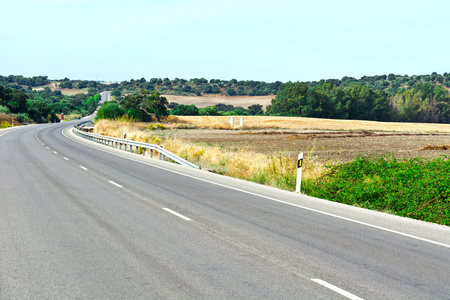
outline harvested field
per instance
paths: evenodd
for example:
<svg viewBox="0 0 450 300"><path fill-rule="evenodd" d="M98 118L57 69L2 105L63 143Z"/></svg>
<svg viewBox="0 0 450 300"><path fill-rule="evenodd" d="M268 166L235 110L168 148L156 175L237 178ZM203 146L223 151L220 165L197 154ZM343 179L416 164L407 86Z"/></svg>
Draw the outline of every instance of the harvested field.
<svg viewBox="0 0 450 300"><path fill-rule="evenodd" d="M183 116L169 119L174 123L174 130L158 131L153 132L161 137L170 137L186 141L215 146L231 151L246 150L267 155L275 155L280 152L294 156L299 152L310 153L322 161L344 162L352 160L359 154L372 154L383 155L387 152L394 154L398 158L423 157L435 157L443 155L450 155L450 148L442 147L442 145L450 145L450 124L387 123L383 122L343 120L334 120L307 118L267 117L244 117L244 128L229 125L229 117L191 117ZM177 129L178 124L182 127L189 129ZM192 129L196 127L205 129ZM235 130L222 130L227 128ZM221 130L212 128L223 128Z"/></svg>

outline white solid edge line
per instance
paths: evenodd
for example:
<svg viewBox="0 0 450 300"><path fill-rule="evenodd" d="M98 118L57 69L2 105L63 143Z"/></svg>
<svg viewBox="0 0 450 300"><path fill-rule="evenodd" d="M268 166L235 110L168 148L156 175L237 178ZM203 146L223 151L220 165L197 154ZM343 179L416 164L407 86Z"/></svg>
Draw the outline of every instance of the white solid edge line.
<svg viewBox="0 0 450 300"><path fill-rule="evenodd" d="M187 221L191 221L191 219L174 211L168 208L162 208L166 211Z"/></svg>
<svg viewBox="0 0 450 300"><path fill-rule="evenodd" d="M88 170L88 169L82 166L79 166L80 168L86 171Z"/></svg>
<svg viewBox="0 0 450 300"><path fill-rule="evenodd" d="M110 180L108 182L120 188L123 188L123 186Z"/></svg>
<svg viewBox="0 0 450 300"><path fill-rule="evenodd" d="M321 285L350 299L355 300L363 300L363 298L361 298L353 294L342 289L327 282L320 279L310 279L313 281Z"/></svg>
<svg viewBox="0 0 450 300"><path fill-rule="evenodd" d="M449 244L442 243L424 238L379 226L352 219L334 214L292 203L281 200L267 196L262 195L226 185L208 180L185 174L177 171L171 170L158 166L145 162L124 156L97 148L87 144L82 143L65 135L63 130L63 135L68 138L72 140L85 146L117 156L137 162L145 164L155 168L161 169L169 172L212 184L237 191L269 200L280 203L303 209L325 215L354 223L365 226L384 231L396 234L425 242L444 247L450 248Z"/></svg>
<svg viewBox="0 0 450 300"><path fill-rule="evenodd" d="M0 133L0 137L1 137L11 132L17 130L15 129L19 129L23 127L22 126L18 126L12 129L9 129L9 130L1 134Z"/></svg>

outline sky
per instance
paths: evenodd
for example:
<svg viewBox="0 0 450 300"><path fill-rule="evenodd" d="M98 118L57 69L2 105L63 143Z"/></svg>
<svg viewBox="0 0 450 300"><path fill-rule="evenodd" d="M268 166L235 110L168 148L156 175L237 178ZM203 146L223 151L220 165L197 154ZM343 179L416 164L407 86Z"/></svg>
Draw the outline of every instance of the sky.
<svg viewBox="0 0 450 300"><path fill-rule="evenodd" d="M450 73L450 0L229 0L225 1L203 0L0 0L0 75L47 76L51 79L69 78L75 80L119 81L143 78L190 78L253 80L271 82L317 81L323 79L340 79L345 76L360 77L386 74L414 75Z"/></svg>

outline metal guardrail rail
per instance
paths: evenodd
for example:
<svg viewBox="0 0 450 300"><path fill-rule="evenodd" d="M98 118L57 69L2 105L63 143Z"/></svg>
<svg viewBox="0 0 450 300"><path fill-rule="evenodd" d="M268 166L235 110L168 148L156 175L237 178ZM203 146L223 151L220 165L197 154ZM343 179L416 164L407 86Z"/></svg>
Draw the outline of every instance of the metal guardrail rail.
<svg viewBox="0 0 450 300"><path fill-rule="evenodd" d="M155 150L159 155L159 159L164 161L168 160L176 163L181 165L188 166L194 168L201 169L200 167L180 157L165 149L161 146L147 143L133 141L125 139L116 138L92 133L83 131L80 129L93 122L89 121L85 121L74 125L73 132L81 137L86 138L92 141L118 149L128 151L139 155L140 149L142 155L145 156L147 150L151 151L150 152L150 157L153 158Z"/></svg>

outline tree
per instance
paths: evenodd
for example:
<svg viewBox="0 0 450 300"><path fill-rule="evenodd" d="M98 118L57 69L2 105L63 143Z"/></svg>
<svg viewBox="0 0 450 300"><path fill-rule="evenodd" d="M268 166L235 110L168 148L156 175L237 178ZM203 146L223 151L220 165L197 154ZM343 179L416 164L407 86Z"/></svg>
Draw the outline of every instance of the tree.
<svg viewBox="0 0 450 300"><path fill-rule="evenodd" d="M114 88L111 93L111 96L119 97L121 96L121 92L120 88Z"/></svg>
<svg viewBox="0 0 450 300"><path fill-rule="evenodd" d="M160 122L160 117L168 115L167 108L168 102L166 98L161 96L159 92L155 91L150 95L148 90L141 89L137 97L142 100L138 107L150 116L156 118L157 122Z"/></svg>
<svg viewBox="0 0 450 300"><path fill-rule="evenodd" d="M77 84L77 88L80 89L87 88L89 82L87 81L79 81Z"/></svg>
<svg viewBox="0 0 450 300"><path fill-rule="evenodd" d="M213 89L211 85L207 84L203 86L203 93L213 93Z"/></svg>
<svg viewBox="0 0 450 300"><path fill-rule="evenodd" d="M234 88L228 88L226 92L227 92L228 95L232 96L236 96L236 92Z"/></svg>
<svg viewBox="0 0 450 300"><path fill-rule="evenodd" d="M97 110L96 120L101 119L114 119L122 116L125 114L125 110L118 105L115 101L107 101L102 104L102 106Z"/></svg>
<svg viewBox="0 0 450 300"><path fill-rule="evenodd" d="M73 88L73 83L70 81L63 81L63 82L59 84L60 88L71 89Z"/></svg>
<svg viewBox="0 0 450 300"><path fill-rule="evenodd" d="M210 106L203 108L199 109L199 114L203 116L216 116L220 115L220 114L216 106Z"/></svg>
<svg viewBox="0 0 450 300"><path fill-rule="evenodd" d="M171 115L182 115L189 116L187 115L194 116L200 115L199 114L199 109L194 105L182 105L182 104L177 106L171 111Z"/></svg>
<svg viewBox="0 0 450 300"><path fill-rule="evenodd" d="M252 115L263 115L264 113L262 109L263 106L258 104L255 104L248 107L248 112Z"/></svg>
<svg viewBox="0 0 450 300"><path fill-rule="evenodd" d="M212 93L216 94L220 93L220 88L216 85L215 84L212 88Z"/></svg>
<svg viewBox="0 0 450 300"><path fill-rule="evenodd" d="M34 100L30 100L27 104L29 108L30 112L31 110L35 110L39 112L39 116L40 116L45 119L46 118L47 118L51 111L51 109L46 102ZM38 116L38 119L32 118L36 121L40 123L42 121L41 120Z"/></svg>

